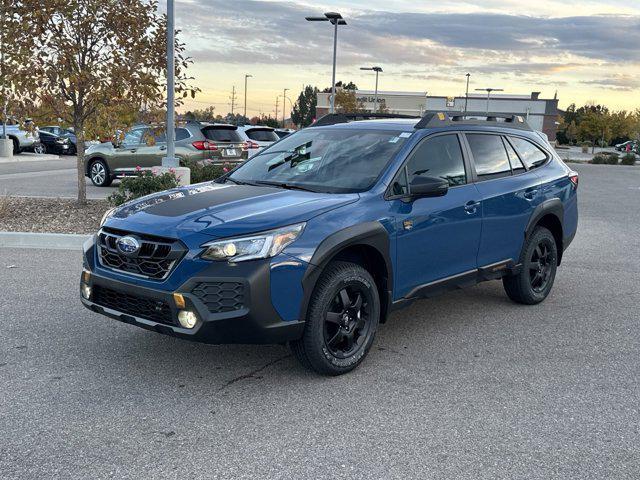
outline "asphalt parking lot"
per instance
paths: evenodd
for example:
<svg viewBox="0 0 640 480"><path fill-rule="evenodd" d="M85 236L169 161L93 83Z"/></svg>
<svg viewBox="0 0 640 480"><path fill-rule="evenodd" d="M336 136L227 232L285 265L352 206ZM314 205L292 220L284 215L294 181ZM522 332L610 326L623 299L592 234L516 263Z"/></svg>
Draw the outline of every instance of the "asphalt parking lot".
<svg viewBox="0 0 640 480"><path fill-rule="evenodd" d="M2 292L0 299L0 478L262 478L633 479L640 478L640 347L639 310L640 167L574 165L580 173L580 225L578 235L565 256L551 296L540 306L526 307L512 304L496 281L417 303L397 313L382 327L369 357L358 370L338 378L323 378L304 371L282 346L211 346L194 344L155 334L99 316L81 307L77 292L81 260L78 252L0 249Z"/></svg>
<svg viewBox="0 0 640 480"><path fill-rule="evenodd" d="M56 160L36 161L22 161L7 163L0 163L0 195L26 196L56 198L77 198L76 156L63 156ZM115 190L119 182L115 180L111 187L94 187L89 178L85 179L87 187L87 198L94 199L104 199Z"/></svg>

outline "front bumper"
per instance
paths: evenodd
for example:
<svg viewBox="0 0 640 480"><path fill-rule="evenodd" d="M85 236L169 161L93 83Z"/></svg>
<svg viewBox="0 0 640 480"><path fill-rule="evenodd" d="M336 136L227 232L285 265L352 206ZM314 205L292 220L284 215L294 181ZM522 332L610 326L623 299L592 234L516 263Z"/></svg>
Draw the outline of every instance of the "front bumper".
<svg viewBox="0 0 640 480"><path fill-rule="evenodd" d="M126 323L160 333L194 341L213 344L241 343L246 344L271 344L284 343L301 338L305 323L297 320L284 322L272 304L270 280L270 263L266 260L240 263L222 273L219 268L206 269L188 280L175 291L183 296L185 303L184 309L197 313L198 321L193 329L182 328L177 319L179 309L174 300L173 292L137 285L133 282L124 282L97 273L86 265L81 281L92 288L92 296L87 300L80 295L83 305L93 311ZM242 297L231 311L213 311L201 294L196 294L202 284L223 284L228 285L241 285ZM140 305L151 306L158 311L147 312L140 312ZM160 311L165 316L161 319L155 318ZM109 297L103 296L105 291L109 291Z"/></svg>

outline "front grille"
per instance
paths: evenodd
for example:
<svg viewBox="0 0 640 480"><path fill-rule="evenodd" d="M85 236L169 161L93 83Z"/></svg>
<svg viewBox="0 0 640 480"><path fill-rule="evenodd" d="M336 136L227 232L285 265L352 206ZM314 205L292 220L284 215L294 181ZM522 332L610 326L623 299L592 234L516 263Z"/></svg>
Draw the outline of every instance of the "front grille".
<svg viewBox="0 0 640 480"><path fill-rule="evenodd" d="M118 239L127 235L126 233L102 229L98 235L98 253L100 264L105 267L122 272L154 280L163 280L168 276L172 269L182 257L186 251L180 242L176 241L156 239L135 235L129 235L136 238L140 244L139 250L133 254L126 254L118 250L116 243Z"/></svg>
<svg viewBox="0 0 640 480"><path fill-rule="evenodd" d="M190 292L206 305L208 309L211 313L219 313L232 311L241 309L244 305L244 284L236 282L205 282L197 284Z"/></svg>
<svg viewBox="0 0 640 480"><path fill-rule="evenodd" d="M171 325L175 325L170 305L164 301L142 296L134 295L102 286L95 285L92 290L92 301L98 305L112 309L125 314L150 320L160 323Z"/></svg>

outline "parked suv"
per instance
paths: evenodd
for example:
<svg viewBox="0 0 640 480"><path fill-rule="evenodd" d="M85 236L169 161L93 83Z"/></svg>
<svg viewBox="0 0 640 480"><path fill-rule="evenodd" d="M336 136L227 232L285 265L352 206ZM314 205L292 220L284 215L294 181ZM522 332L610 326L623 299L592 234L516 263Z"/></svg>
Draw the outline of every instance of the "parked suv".
<svg viewBox="0 0 640 480"><path fill-rule="evenodd" d="M269 146L281 138L275 133L275 129L267 126L252 125L238 126L238 132L247 145L249 158L255 155L263 149Z"/></svg>
<svg viewBox="0 0 640 480"><path fill-rule="evenodd" d="M161 165L167 149L166 136L153 127L146 125L140 125L126 132L121 143L115 142L108 142L90 147L86 153L86 174L96 186L106 187L112 183L113 179L135 174L137 167L148 168ZM232 125L191 122L175 129L175 153L177 158L182 161L237 164L247 158L247 147L237 131L237 127Z"/></svg>
<svg viewBox="0 0 640 480"><path fill-rule="evenodd" d="M17 155L25 151L29 151L41 154L45 152L40 143L38 131L36 128L22 128L18 122L11 120L6 123L6 132L7 138L11 139L13 143L13 154ZM0 137L2 134L2 126L0 123ZM31 122L26 123L31 127Z"/></svg>
<svg viewBox="0 0 640 480"><path fill-rule="evenodd" d="M84 245L84 267L80 287L82 303L91 310L139 327L176 337L210 343L287 343L302 364L322 374L335 375L350 371L360 363L370 349L377 330L391 312L421 298L486 280L501 279L507 295L515 302L532 305L543 301L550 292L564 253L576 233L578 175L567 167L541 135L531 130L521 117L476 120L431 112L421 119L383 119L348 122L349 115L326 115L313 126L286 137L215 182L177 188L130 202L105 214L99 232Z"/></svg>

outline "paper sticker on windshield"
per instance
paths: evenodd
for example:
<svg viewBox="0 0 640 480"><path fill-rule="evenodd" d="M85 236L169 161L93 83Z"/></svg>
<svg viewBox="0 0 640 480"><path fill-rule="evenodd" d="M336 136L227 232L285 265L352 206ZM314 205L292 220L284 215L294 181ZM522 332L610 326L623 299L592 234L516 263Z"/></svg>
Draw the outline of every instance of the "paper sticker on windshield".
<svg viewBox="0 0 640 480"><path fill-rule="evenodd" d="M389 141L389 143L397 143L400 139L400 137L392 137Z"/></svg>
<svg viewBox="0 0 640 480"><path fill-rule="evenodd" d="M399 134L399 137L403 138L407 138L411 136L412 133L410 132L403 132Z"/></svg>

